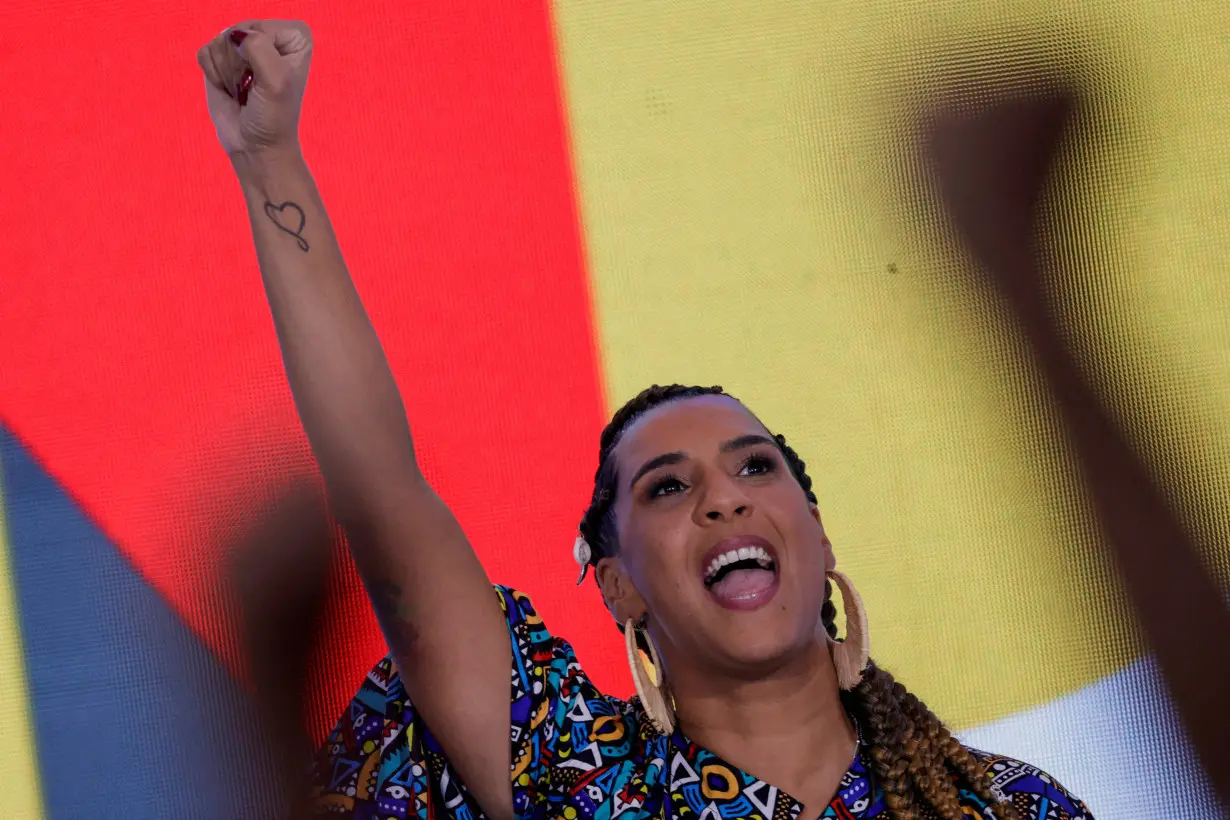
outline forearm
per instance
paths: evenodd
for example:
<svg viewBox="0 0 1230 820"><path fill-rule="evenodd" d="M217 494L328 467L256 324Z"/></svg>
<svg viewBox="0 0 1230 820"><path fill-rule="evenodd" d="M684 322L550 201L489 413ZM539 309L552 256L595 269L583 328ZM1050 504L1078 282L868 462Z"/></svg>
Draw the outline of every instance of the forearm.
<svg viewBox="0 0 1230 820"><path fill-rule="evenodd" d="M343 519L365 516L364 506L379 498L381 486L404 486L420 479L404 408L384 353L351 279L316 185L302 156L297 152L285 152L255 160L240 156L232 160L247 203L259 265L294 400L312 448L324 476L335 512Z"/></svg>

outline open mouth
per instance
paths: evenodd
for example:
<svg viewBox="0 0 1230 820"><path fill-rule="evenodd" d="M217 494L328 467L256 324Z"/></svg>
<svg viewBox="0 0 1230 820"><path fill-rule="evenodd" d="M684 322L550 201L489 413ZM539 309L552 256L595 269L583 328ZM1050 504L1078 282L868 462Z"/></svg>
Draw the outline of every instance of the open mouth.
<svg viewBox="0 0 1230 820"><path fill-rule="evenodd" d="M771 544L758 537L746 536L723 541L707 553L703 580L706 588L719 604L732 609L754 609L766 603L778 587L778 564L776 554Z"/></svg>

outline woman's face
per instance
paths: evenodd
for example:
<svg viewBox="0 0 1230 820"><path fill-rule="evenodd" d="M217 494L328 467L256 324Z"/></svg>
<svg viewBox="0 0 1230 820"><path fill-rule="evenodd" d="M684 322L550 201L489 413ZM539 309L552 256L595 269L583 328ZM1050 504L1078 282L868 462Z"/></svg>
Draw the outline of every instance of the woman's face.
<svg viewBox="0 0 1230 820"><path fill-rule="evenodd" d="M599 562L599 578L606 601L620 622L647 614L650 628L669 669L681 665L736 675L766 673L808 648L825 635L820 620L826 569L833 566L832 549L818 517L764 425L739 402L727 396L703 396L673 401L649 411L629 425L612 455L616 464L615 515L619 552Z"/></svg>

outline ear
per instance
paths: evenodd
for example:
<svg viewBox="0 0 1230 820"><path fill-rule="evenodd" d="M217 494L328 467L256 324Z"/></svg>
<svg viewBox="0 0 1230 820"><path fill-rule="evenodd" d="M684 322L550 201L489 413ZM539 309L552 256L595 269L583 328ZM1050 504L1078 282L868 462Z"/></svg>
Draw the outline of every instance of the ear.
<svg viewBox="0 0 1230 820"><path fill-rule="evenodd" d="M836 559L832 543L824 529L820 512L818 506L814 503L809 505L810 511L821 531L821 541L824 552L825 564L826 570L830 571L836 569Z"/></svg>
<svg viewBox="0 0 1230 820"><path fill-rule="evenodd" d="M625 624L628 619L639 620L645 613L647 608L643 599L633 584L622 561L618 556L601 558L594 569L607 609L619 625Z"/></svg>

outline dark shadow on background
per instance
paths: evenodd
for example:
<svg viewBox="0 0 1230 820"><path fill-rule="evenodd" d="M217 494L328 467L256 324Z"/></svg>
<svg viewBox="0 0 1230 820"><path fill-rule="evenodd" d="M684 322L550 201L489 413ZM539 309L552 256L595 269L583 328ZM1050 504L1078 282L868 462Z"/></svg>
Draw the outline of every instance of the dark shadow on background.
<svg viewBox="0 0 1230 820"><path fill-rule="evenodd" d="M909 192L920 217L944 232L955 252L966 259L953 266L957 277L1008 325L1019 331L1021 365L1038 369L1047 392L1032 398L1040 414L1057 407L1062 426L1051 447L1071 460L1083 479L1096 516L1088 525L1120 581L1139 627L1154 654L1205 772L1228 806L1230 797L1230 708L1224 699L1224 679L1230 672L1230 615L1217 580L1202 560L1214 545L1199 543L1200 525L1182 520L1176 500L1193 492L1192 481L1177 475L1173 463L1165 472L1122 430L1123 420L1140 418L1131 401L1139 394L1117 376L1107 353L1083 343L1079 312L1100 272L1091 260L1073 259L1072 234L1080 228L1081 181L1121 144L1107 90L1108 64L1098 61L1072 37L1042 32L1023 37L994 37L937 48L926 71L933 86L911 102L902 142L903 189ZM1137 440L1151 441L1151 430L1135 430Z"/></svg>

